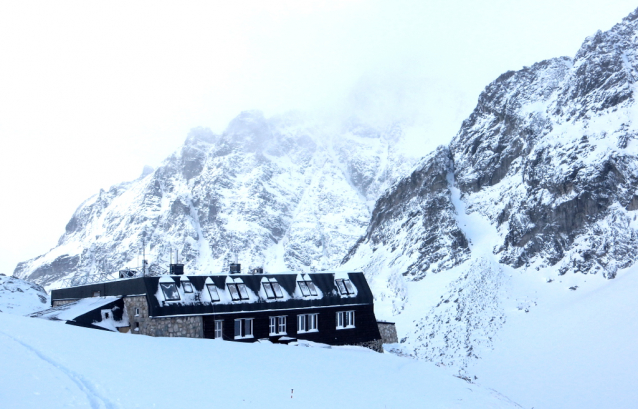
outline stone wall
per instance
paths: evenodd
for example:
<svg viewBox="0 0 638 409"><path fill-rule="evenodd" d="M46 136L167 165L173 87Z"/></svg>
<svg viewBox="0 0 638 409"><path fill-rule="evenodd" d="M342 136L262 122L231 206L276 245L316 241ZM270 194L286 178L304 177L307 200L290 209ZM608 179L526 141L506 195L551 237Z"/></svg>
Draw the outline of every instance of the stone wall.
<svg viewBox="0 0 638 409"><path fill-rule="evenodd" d="M395 325L394 323L384 322L377 322L378 327L382 338L383 344L398 343L398 338Z"/></svg>
<svg viewBox="0 0 638 409"><path fill-rule="evenodd" d="M131 333L159 337L180 337L203 338L203 321L201 316L187 317L183 317L153 318L149 317L147 300L145 296L136 296L132 297L125 297L124 301L131 327ZM136 314L136 309L139 309L139 314Z"/></svg>
<svg viewBox="0 0 638 409"><path fill-rule="evenodd" d="M145 334L147 335L161 337L180 337L203 338L203 323L202 316L193 316L189 317L152 318L146 321Z"/></svg>
<svg viewBox="0 0 638 409"><path fill-rule="evenodd" d="M380 339L376 340L365 342L356 345L361 346L362 346L373 350L377 352L382 353L384 352L383 345L384 342Z"/></svg>

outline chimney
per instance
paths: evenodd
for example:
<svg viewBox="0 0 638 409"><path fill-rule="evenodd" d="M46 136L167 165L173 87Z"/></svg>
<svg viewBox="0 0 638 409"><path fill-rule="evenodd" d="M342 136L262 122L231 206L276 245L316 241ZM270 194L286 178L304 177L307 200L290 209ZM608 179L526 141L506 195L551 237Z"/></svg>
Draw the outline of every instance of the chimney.
<svg viewBox="0 0 638 409"><path fill-rule="evenodd" d="M238 263L231 263L230 266L230 274L240 274L241 272L241 265Z"/></svg>
<svg viewBox="0 0 638 409"><path fill-rule="evenodd" d="M262 274L264 273L263 268L259 267L258 268L254 268L252 272L252 274Z"/></svg>
<svg viewBox="0 0 638 409"><path fill-rule="evenodd" d="M170 275L183 275L184 273L184 264L170 264Z"/></svg>

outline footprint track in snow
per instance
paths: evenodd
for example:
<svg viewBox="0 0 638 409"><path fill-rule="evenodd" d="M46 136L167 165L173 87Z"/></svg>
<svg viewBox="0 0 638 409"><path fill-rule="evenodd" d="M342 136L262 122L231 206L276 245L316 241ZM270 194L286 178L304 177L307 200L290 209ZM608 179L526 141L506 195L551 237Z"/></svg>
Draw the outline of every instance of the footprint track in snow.
<svg viewBox="0 0 638 409"><path fill-rule="evenodd" d="M31 352L39 358L63 373L73 382L77 385L80 390L86 395L92 409L99 409L103 408L110 409L115 409L121 407L113 403L97 391L95 385L85 377L57 362L39 351L35 348L12 336L0 331L1 334L19 344Z"/></svg>

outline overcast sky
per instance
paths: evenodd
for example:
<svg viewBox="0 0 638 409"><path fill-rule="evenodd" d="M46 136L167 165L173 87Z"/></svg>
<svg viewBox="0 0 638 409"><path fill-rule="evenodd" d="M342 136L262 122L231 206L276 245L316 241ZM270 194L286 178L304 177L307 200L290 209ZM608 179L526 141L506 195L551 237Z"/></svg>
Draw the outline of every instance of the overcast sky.
<svg viewBox="0 0 638 409"><path fill-rule="evenodd" d="M0 12L0 273L11 274L17 262L39 255L53 247L77 206L101 188L138 177L144 165L156 166L183 142L189 129L201 125L221 133L228 122L242 110L260 109L268 116L291 110L356 113L389 118L408 114L420 122L424 144L431 146L448 142L473 107L481 90L501 73L558 56L573 56L586 36L610 28L637 7L634 1L493 0L347 1L262 1L173 2L1 2Z"/></svg>

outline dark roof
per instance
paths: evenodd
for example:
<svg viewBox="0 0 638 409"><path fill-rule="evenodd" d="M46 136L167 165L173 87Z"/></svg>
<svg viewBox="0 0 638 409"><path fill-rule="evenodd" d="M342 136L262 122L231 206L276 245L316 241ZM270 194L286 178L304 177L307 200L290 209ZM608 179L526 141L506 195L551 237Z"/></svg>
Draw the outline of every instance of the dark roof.
<svg viewBox="0 0 638 409"><path fill-rule="evenodd" d="M373 295L362 272L341 273L321 272L317 273L247 274L175 276L145 277L133 278L55 290L51 291L51 300L72 299L91 297L95 291L100 291L100 296L121 296L146 295L149 307L149 315L153 317L180 315L194 315L294 309L299 308L326 307L373 304ZM240 279L248 288L249 300L239 301L232 301L226 284ZM268 299L261 282L273 279L280 284L285 298L279 299ZM159 282L176 283L180 297L180 301L166 301ZM297 278L304 279L309 277L319 291L317 296L303 296L297 282ZM349 278L356 291L354 295L341 296L335 284L335 278ZM206 286L207 282L214 284L221 298L219 302L211 302ZM190 281L195 291L191 294L185 293L181 283L186 280Z"/></svg>

